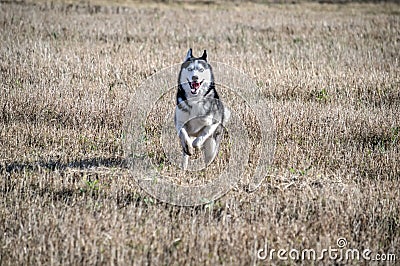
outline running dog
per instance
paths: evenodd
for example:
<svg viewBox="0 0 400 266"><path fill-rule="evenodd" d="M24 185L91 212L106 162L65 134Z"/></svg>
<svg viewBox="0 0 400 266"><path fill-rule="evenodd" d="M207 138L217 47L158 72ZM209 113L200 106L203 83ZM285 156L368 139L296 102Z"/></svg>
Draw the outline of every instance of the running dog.
<svg viewBox="0 0 400 266"><path fill-rule="evenodd" d="M189 158L194 153L194 149L198 149L203 151L205 166L209 165L217 155L224 127L228 121L230 116L230 111L223 105L215 88L214 77L211 65L207 61L207 52L205 49L201 57L194 57L192 54L192 49L189 49L180 70L178 80L178 88L176 98L176 104L174 121L183 151L182 168L186 171Z"/></svg>

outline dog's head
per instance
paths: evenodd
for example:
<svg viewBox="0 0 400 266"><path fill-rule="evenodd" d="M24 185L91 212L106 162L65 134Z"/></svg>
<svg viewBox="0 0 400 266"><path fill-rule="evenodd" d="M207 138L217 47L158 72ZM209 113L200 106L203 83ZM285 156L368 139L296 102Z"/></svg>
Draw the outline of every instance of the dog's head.
<svg viewBox="0 0 400 266"><path fill-rule="evenodd" d="M212 70L210 65L207 61L207 53L204 49L203 55L197 58L192 56L192 49L189 49L183 63L182 62L179 78L179 84L184 91L187 97L205 96L204 95L213 84L213 77Z"/></svg>

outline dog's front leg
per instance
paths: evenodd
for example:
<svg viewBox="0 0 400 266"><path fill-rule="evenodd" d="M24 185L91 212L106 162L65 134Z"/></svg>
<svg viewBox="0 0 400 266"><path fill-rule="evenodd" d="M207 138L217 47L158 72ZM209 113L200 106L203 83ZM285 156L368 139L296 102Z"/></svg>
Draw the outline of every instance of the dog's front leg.
<svg viewBox="0 0 400 266"><path fill-rule="evenodd" d="M185 170L187 169L188 162L189 158L189 156L193 154L193 149L190 138L188 135L187 131L182 127L179 133L179 137L181 142L182 150L183 148L182 159L182 169Z"/></svg>
<svg viewBox="0 0 400 266"><path fill-rule="evenodd" d="M192 146L195 148L200 149L208 138L213 135L215 131L218 127L221 124L219 123L215 123L205 127L202 130L201 134L193 141Z"/></svg>
<svg viewBox="0 0 400 266"><path fill-rule="evenodd" d="M193 153L193 148L190 137L189 136L185 128L182 127L179 133L179 137L181 142L181 145L183 149L183 152L187 154L188 155L192 155Z"/></svg>

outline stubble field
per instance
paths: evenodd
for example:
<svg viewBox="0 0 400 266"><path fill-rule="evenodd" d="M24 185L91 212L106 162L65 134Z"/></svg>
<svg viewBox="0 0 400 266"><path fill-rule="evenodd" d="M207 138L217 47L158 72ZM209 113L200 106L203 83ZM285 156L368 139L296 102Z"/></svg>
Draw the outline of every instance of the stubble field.
<svg viewBox="0 0 400 266"><path fill-rule="evenodd" d="M272 260L256 258L260 248L292 250L339 248L336 241L341 237L348 241L344 249L372 250L371 257L393 254L400 260L400 21L400 6L392 3L370 4L321 4L304 2L292 4L217 3L139 4L128 2L108 3L104 1L86 3L0 2L0 176L0 265L69 264L242 265L336 263L327 256L321 261L281 260L275 254ZM227 63L249 75L260 86L255 96L266 100L276 124L276 150L274 160L260 188L251 194L240 184L219 200L199 207L180 207L158 202L138 187L125 164L123 126L126 109L138 86L153 73L182 61L189 46L197 56L205 48L211 60ZM345 264L360 264L355 258Z"/></svg>

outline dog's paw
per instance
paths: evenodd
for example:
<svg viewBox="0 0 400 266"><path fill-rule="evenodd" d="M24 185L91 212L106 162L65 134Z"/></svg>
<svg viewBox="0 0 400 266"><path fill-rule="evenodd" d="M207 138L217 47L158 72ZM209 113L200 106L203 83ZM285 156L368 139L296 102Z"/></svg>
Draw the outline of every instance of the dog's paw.
<svg viewBox="0 0 400 266"><path fill-rule="evenodd" d="M193 141L192 146L197 149L199 149L203 146L204 142L204 138L205 137L202 136L198 137Z"/></svg>
<svg viewBox="0 0 400 266"><path fill-rule="evenodd" d="M191 144L190 145L190 141L183 138L181 138L181 145L183 149L184 153L186 153L188 155L192 155L194 152L194 150Z"/></svg>
<svg viewBox="0 0 400 266"><path fill-rule="evenodd" d="M186 143L183 147L184 152L188 155L190 156L194 154L194 148L191 146L193 145L191 145L187 143L187 145Z"/></svg>
<svg viewBox="0 0 400 266"><path fill-rule="evenodd" d="M191 142L186 142L183 147L184 147L184 152L190 156L194 154L194 149L190 143Z"/></svg>
<svg viewBox="0 0 400 266"><path fill-rule="evenodd" d="M192 155L194 154L194 147L193 149L192 145L188 144L186 147L186 153L191 156Z"/></svg>

